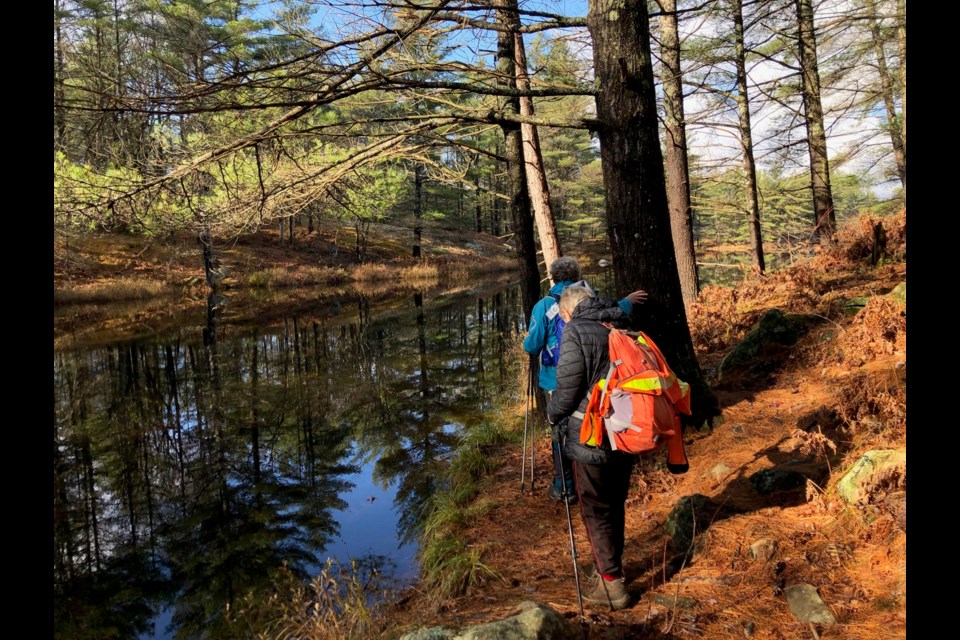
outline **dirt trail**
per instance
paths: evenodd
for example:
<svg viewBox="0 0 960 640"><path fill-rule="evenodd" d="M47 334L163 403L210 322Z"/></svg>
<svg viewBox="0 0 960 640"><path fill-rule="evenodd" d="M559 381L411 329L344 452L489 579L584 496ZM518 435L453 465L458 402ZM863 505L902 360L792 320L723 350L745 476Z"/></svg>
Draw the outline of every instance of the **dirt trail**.
<svg viewBox="0 0 960 640"><path fill-rule="evenodd" d="M634 472L626 515L625 570L628 590L638 599L633 607L614 613L588 608L587 638L610 640L616 638L815 638L889 639L906 637L905 492L901 512L877 506L864 510L847 507L837 495L836 482L866 449L905 447L905 315L899 330L900 312L883 316L824 314L824 300L885 293L905 279L905 263L864 272L861 268L830 275L829 296L807 296L814 303L798 304L796 273L786 303L758 305L756 313L774 306L817 314L821 320L769 373L716 386L724 416L711 432L686 433L690 472L672 477L656 460L644 460ZM521 453L518 445L496 453L500 467L481 487L481 497L493 500L498 506L466 530L465 541L483 549L483 561L501 576L461 597L436 603L419 594L407 600L396 618L398 630L427 625L464 626L510 616L521 601L532 600L548 604L572 620L577 619L577 602L564 507L545 497L550 475L548 435L541 427L538 445L536 491L519 491ZM708 496L712 505L696 517L708 525L696 541L697 552L687 559L671 549L662 525L678 499L694 494ZM783 589L798 582L812 583L839 623L814 630L791 615ZM750 474L773 467L798 470L820 481L763 497L751 487ZM573 523L580 566L591 564L590 549L578 508L573 508ZM771 559L751 558L749 545L762 538L774 539L777 547ZM704 367L716 366L727 350L703 354ZM664 597L680 596L680 607L664 607ZM522 397L512 410L522 428Z"/></svg>

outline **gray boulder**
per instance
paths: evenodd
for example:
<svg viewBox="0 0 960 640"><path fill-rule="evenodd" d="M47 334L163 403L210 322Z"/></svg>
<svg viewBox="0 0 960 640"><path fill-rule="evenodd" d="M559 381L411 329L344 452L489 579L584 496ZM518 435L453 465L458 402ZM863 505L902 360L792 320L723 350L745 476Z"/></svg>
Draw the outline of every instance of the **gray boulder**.
<svg viewBox="0 0 960 640"><path fill-rule="evenodd" d="M794 345L803 334L807 332L812 318L796 314L784 314L780 309L771 309L764 314L744 339L723 360L718 371L718 379L736 372L742 372L758 366L767 367L788 347Z"/></svg>
<svg viewBox="0 0 960 640"><path fill-rule="evenodd" d="M902 282L895 287L887 295L895 301L900 303L906 306L906 283Z"/></svg>
<svg viewBox="0 0 960 640"><path fill-rule="evenodd" d="M840 307L846 315L856 315L859 311L863 309L869 300L869 297L865 296L858 296L845 300L840 303Z"/></svg>
<svg viewBox="0 0 960 640"><path fill-rule="evenodd" d="M701 494L693 494L679 499L668 516L664 526L666 533L670 536L673 549L679 552L686 552L691 546L695 535L705 530L709 522L715 514L716 507L709 498Z"/></svg>
<svg viewBox="0 0 960 640"><path fill-rule="evenodd" d="M526 601L518 606L518 613L506 619L460 629L449 629L438 627L417 630L401 636L400 640L577 640L581 637L579 631L557 612L542 604Z"/></svg>
<svg viewBox="0 0 960 640"><path fill-rule="evenodd" d="M791 613L798 619L806 623L829 625L835 624L836 620L829 608L825 605L819 596L815 587L805 583L799 583L786 588L785 593Z"/></svg>
<svg viewBox="0 0 960 640"><path fill-rule="evenodd" d="M871 450L862 455L848 472L840 480L837 485L838 494L849 504L864 504L869 502L872 496L906 488L906 451L887 449L885 450Z"/></svg>
<svg viewBox="0 0 960 640"><path fill-rule="evenodd" d="M792 471L776 468L770 468L757 471L749 477L749 481L756 492L761 495L767 495L778 492L784 491L788 491L800 488L806 486L806 477L802 474L796 471Z"/></svg>

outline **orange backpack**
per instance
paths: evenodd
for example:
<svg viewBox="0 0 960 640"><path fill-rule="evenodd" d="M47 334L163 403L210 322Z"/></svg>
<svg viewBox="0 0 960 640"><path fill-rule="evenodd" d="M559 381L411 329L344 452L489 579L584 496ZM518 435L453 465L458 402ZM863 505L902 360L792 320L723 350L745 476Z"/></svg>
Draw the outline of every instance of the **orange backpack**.
<svg viewBox="0 0 960 640"><path fill-rule="evenodd" d="M605 434L612 449L634 454L657 450L668 444L668 469L674 473L685 473L689 467L683 444L679 414L691 415L689 385L676 377L653 340L643 332L632 333L610 327L609 342L610 367L606 377L592 387L585 414L573 413L574 417L583 417L580 438L582 444L599 447Z"/></svg>

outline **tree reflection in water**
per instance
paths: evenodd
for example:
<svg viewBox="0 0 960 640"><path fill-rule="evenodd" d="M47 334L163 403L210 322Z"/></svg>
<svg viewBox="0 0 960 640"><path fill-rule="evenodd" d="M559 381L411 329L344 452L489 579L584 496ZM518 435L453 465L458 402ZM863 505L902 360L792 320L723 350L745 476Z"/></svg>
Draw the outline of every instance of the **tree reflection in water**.
<svg viewBox="0 0 960 640"><path fill-rule="evenodd" d="M474 295L444 302L425 302L421 293L377 314L366 299L358 299L353 315L344 300L335 319L308 310L290 314L272 325L240 326L221 320L223 301L209 300L206 327L182 329L157 339L54 354L54 543L55 630L58 637L132 638L148 632L160 608L172 610L171 637L236 637L238 631L223 611L251 592L267 588L281 566L307 579L309 571L324 563L325 550L340 533L336 513L344 511L357 474L371 464L375 483L395 489L396 522L383 522L384 536L394 536L398 546L416 540L422 513L462 428L477 419L504 382L503 357L524 326L515 288L485 298ZM489 376L491 359L499 375Z"/></svg>

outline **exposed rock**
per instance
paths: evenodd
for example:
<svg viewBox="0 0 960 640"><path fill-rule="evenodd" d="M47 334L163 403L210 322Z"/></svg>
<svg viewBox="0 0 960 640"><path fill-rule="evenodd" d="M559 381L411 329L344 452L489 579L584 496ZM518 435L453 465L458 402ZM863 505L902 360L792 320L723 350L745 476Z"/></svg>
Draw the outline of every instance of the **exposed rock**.
<svg viewBox="0 0 960 640"><path fill-rule="evenodd" d="M895 301L904 305L906 305L906 282L900 283L887 295Z"/></svg>
<svg viewBox="0 0 960 640"><path fill-rule="evenodd" d="M425 629L419 629L401 636L400 640L450 640L456 632L452 630L441 627L433 627Z"/></svg>
<svg viewBox="0 0 960 640"><path fill-rule="evenodd" d="M828 607L823 603L814 586L806 583L798 583L786 588L785 593L791 613L802 622L808 623L830 625L836 623L836 619Z"/></svg>
<svg viewBox="0 0 960 640"><path fill-rule="evenodd" d="M482 244L471 242L466 242L464 245L465 248L475 251L478 253L483 254L485 253L485 248Z"/></svg>
<svg viewBox="0 0 960 640"><path fill-rule="evenodd" d="M744 634L748 639L754 635L756 626L754 622L750 621L743 624L743 630Z"/></svg>
<svg viewBox="0 0 960 640"><path fill-rule="evenodd" d="M544 605L528 601L518 605L519 613L502 620L460 629L449 629L438 627L417 630L403 635L400 640L578 640L580 636L579 632L557 612Z"/></svg>
<svg viewBox="0 0 960 640"><path fill-rule="evenodd" d="M768 560L773 557L777 546L776 540L766 538L758 540L751 545L749 551L751 558L757 559Z"/></svg>
<svg viewBox="0 0 960 640"><path fill-rule="evenodd" d="M697 604L697 600L684 596L676 596L672 594L666 594L654 593L651 598L655 603L671 609L675 607L684 610L692 610Z"/></svg>
<svg viewBox="0 0 960 640"><path fill-rule="evenodd" d="M718 463L709 470L709 474L714 480L719 482L725 478L732 470L730 467L723 463Z"/></svg>
<svg viewBox="0 0 960 640"><path fill-rule="evenodd" d="M734 372L742 372L754 368L769 371L779 358L785 348L796 343L800 336L806 333L812 318L795 314L785 314L778 309L771 309L764 314L746 337L724 359L719 368L718 375L720 379Z"/></svg>
<svg viewBox="0 0 960 640"><path fill-rule="evenodd" d="M806 476L796 471L790 471L778 468L769 468L758 471L749 477L750 482L756 492L761 495L767 495L782 491L787 491L797 489L806 485Z"/></svg>
<svg viewBox="0 0 960 640"><path fill-rule="evenodd" d="M837 485L838 494L849 504L867 504L874 494L886 493L892 490L906 490L906 455L904 450L872 450L865 453L841 479Z"/></svg>
<svg viewBox="0 0 960 640"><path fill-rule="evenodd" d="M714 514L715 507L709 498L701 494L693 494L679 499L668 516L664 526L666 533L670 536L673 549L679 552L686 552L690 547L696 534L703 531ZM696 523L696 530L693 528Z"/></svg>
<svg viewBox="0 0 960 640"><path fill-rule="evenodd" d="M842 301L840 304L842 311L847 315L856 315L866 305L869 300L869 297L863 296L859 296Z"/></svg>

